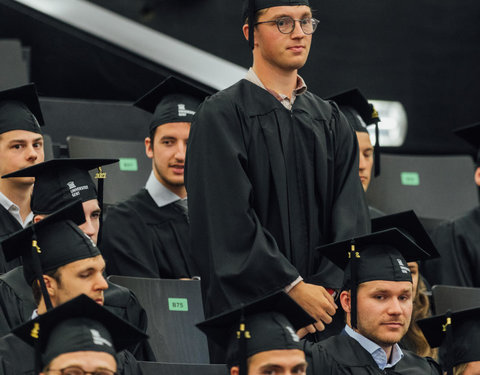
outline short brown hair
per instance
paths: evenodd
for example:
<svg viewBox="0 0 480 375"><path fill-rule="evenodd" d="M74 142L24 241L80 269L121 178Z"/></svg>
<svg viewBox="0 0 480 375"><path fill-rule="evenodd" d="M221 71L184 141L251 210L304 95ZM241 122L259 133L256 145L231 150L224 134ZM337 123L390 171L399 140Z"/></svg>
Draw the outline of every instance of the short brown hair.
<svg viewBox="0 0 480 375"><path fill-rule="evenodd" d="M42 297L42 293L40 284L38 280L34 280L34 281L31 286L35 304L38 306L40 302ZM59 268L53 270L44 272L44 275L46 275L53 278L60 286L61 282L61 274L59 270Z"/></svg>

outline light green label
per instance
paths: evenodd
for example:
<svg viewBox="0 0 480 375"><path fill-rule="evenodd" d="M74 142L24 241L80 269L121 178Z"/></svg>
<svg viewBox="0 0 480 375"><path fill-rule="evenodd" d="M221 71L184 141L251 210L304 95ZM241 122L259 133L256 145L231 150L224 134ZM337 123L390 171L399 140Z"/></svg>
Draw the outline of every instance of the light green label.
<svg viewBox="0 0 480 375"><path fill-rule="evenodd" d="M121 171L138 171L138 166L137 159L135 158L120 158L119 161L119 167Z"/></svg>
<svg viewBox="0 0 480 375"><path fill-rule="evenodd" d="M168 298L169 310L172 311L188 311L188 300L184 298Z"/></svg>
<svg viewBox="0 0 480 375"><path fill-rule="evenodd" d="M416 172L402 172L401 175L401 181L402 185L413 186L419 186L420 184L420 178L418 173Z"/></svg>

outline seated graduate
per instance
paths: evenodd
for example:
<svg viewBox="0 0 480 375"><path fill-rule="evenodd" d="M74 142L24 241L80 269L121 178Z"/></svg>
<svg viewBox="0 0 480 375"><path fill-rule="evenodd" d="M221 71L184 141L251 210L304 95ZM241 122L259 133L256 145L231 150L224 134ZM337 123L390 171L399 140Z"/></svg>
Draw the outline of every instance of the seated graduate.
<svg viewBox="0 0 480 375"><path fill-rule="evenodd" d="M442 284L469 287L480 287L480 274L478 270L480 266L480 204L463 215L439 225L432 233L432 239L441 255L440 259L424 262L422 272L431 285ZM454 133L473 146L473 151L476 167L473 173L475 185L480 186L480 122L460 128L455 129Z"/></svg>
<svg viewBox="0 0 480 375"><path fill-rule="evenodd" d="M214 343L226 349L227 353L227 364L230 375L285 374L305 374L307 365L300 340L296 333L298 329L314 322L313 318L306 313L300 306L283 291L280 291L245 305L241 308L231 310L211 318L197 325Z"/></svg>
<svg viewBox="0 0 480 375"><path fill-rule="evenodd" d="M32 347L31 353L36 358L37 366L35 374L43 374L60 373L64 375L83 375L87 374L102 375L114 375L122 372L126 374L122 369L124 350L147 338L145 334L99 305L83 294L34 319L15 329L12 333ZM138 365L134 362L127 373L133 375L142 374ZM26 357L30 360L35 359Z"/></svg>
<svg viewBox="0 0 480 375"><path fill-rule="evenodd" d="M78 224L82 224L85 220L83 208L81 202L76 201L39 222L11 235L2 242L2 248L7 261L21 255L23 259L23 272L28 285L31 285L37 308L31 312L31 318L43 314L52 308L62 304L81 294L85 294L100 305L104 305L104 291L109 287L103 275L105 263L100 252L91 239L78 228ZM0 358L14 367L21 373L31 371L34 367L34 363L26 360L25 355L29 350L24 343L15 336L9 334L0 338ZM130 362L134 363L133 355L127 354L131 358Z"/></svg>
<svg viewBox="0 0 480 375"><path fill-rule="evenodd" d="M104 225L104 241L102 251L107 261L107 273L116 275L161 278L191 278L198 275L189 251L189 227L187 201L187 194L184 183L184 171L186 148L190 130L190 125L196 110L205 97L212 93L196 87L182 80L173 77L170 76L136 102L136 106L153 114L150 126L150 135L145 140L146 155L152 160L152 172L144 188L124 202L109 208Z"/></svg>
<svg viewBox="0 0 480 375"><path fill-rule="evenodd" d="M318 343L304 342L304 349L309 365L309 374L389 374L440 374L440 369L433 360L420 357L406 350L402 350L398 344L408 330L412 312L413 288L411 274L406 262L427 258L428 254L397 229L391 229L345 241L323 246L320 251L338 266L345 270L344 289L339 298L344 311L347 323L343 332Z"/></svg>
<svg viewBox="0 0 480 375"><path fill-rule="evenodd" d="M366 192L370 183L372 175L372 170L375 157L375 176L379 175L379 159L380 155L378 131L378 123L380 119L374 107L359 90L355 88L333 96L327 99L336 102L340 109L347 119L349 124L354 130L356 134L359 147L359 175L364 191ZM373 124L377 124L376 129L376 140L375 149L371 142L367 126ZM371 218L382 216L382 212L369 205L369 213Z"/></svg>
<svg viewBox="0 0 480 375"><path fill-rule="evenodd" d="M418 323L428 341L432 347L440 347L439 355L443 368L447 375L476 375L480 374L480 308L478 298L474 301L469 301L473 305L478 305L475 307L460 310L456 308L457 301L452 301L452 310L446 313L421 320ZM461 305L466 306L463 302Z"/></svg>
<svg viewBox="0 0 480 375"><path fill-rule="evenodd" d="M36 89L34 84L29 84L0 92L0 175L6 174L25 167L44 161L43 138L41 128L44 124ZM18 178L9 180L0 180L0 240L26 226L31 220L33 216L30 206L30 200L34 179L30 178ZM20 265L20 259L16 259L8 264L3 257L3 254L0 250L0 275Z"/></svg>
<svg viewBox="0 0 480 375"><path fill-rule="evenodd" d="M425 318L431 315L429 298L427 294L426 286L419 271L420 261L415 261L407 263L411 273L413 285L413 308L412 317L409 328L407 332L401 341L400 346L409 350L420 356L436 357L436 352L428 344L426 339L417 324L417 320ZM399 230L426 252L430 254L429 260L434 258L438 258L439 254L429 235L419 219L412 209L411 210L389 215L387 215L372 219L372 232L395 228Z"/></svg>
<svg viewBox="0 0 480 375"><path fill-rule="evenodd" d="M79 228L96 244L101 236L101 209L103 205L103 180L105 176L101 170L101 166L115 163L118 159L55 159L3 176L5 178L29 176L36 177L31 202L35 224L55 211L79 199L83 208L85 218ZM4 335L17 325L30 319L32 310L36 304L32 297L31 286L24 279L22 266L0 276L0 310L3 314L7 323L0 327L0 334ZM146 331L148 323L146 313L134 294L126 288L108 282L108 288L105 292L105 306L115 313L140 329ZM138 360L155 360L154 354L147 342L143 342L138 349L132 352ZM95 184L88 171L99 167L98 179L99 183L98 194Z"/></svg>

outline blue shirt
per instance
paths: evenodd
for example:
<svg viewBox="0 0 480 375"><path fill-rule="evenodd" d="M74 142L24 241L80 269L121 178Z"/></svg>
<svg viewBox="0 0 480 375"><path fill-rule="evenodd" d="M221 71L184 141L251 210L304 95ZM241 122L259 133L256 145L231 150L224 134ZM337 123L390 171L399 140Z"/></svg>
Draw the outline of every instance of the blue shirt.
<svg viewBox="0 0 480 375"><path fill-rule="evenodd" d="M355 331L347 325L345 327L345 331L348 335L359 343L372 357L378 366L381 370L395 366L403 357L404 355L401 349L398 344L394 344L392 348L391 359L390 364L387 357L386 353L381 347L369 339L365 337L359 333Z"/></svg>
<svg viewBox="0 0 480 375"><path fill-rule="evenodd" d="M181 198L167 188L161 183L157 179L152 171L147 182L145 187L148 192L159 208L165 206L174 202L180 201L186 205L187 198Z"/></svg>

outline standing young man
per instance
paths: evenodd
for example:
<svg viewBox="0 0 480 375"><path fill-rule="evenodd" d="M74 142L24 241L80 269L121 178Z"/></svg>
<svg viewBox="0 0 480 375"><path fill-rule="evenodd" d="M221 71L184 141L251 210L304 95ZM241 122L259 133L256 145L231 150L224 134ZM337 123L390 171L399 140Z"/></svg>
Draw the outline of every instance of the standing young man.
<svg viewBox="0 0 480 375"><path fill-rule="evenodd" d="M40 126L44 123L35 87L32 84L0 92L0 176L44 161L43 138ZM16 178L8 180L0 180L0 239L6 238L10 234L21 229L32 220L33 216L30 207L30 198L34 182L34 178ZM0 274L4 273L20 264L18 259L7 263L0 250Z"/></svg>
<svg viewBox="0 0 480 375"><path fill-rule="evenodd" d="M189 196L189 208L192 253L200 270L207 317L281 289L285 291L316 319L316 329L321 330L331 321L336 308L333 298L325 288L341 285L342 272L313 249L319 245L369 232L368 214L358 174L358 149L355 135L336 105L325 101L309 92L298 71L306 62L314 32L318 21L314 19L307 0L258 0L246 2L243 32L253 51L253 65L245 79L207 99L200 107L193 122L187 152L186 185Z"/></svg>

